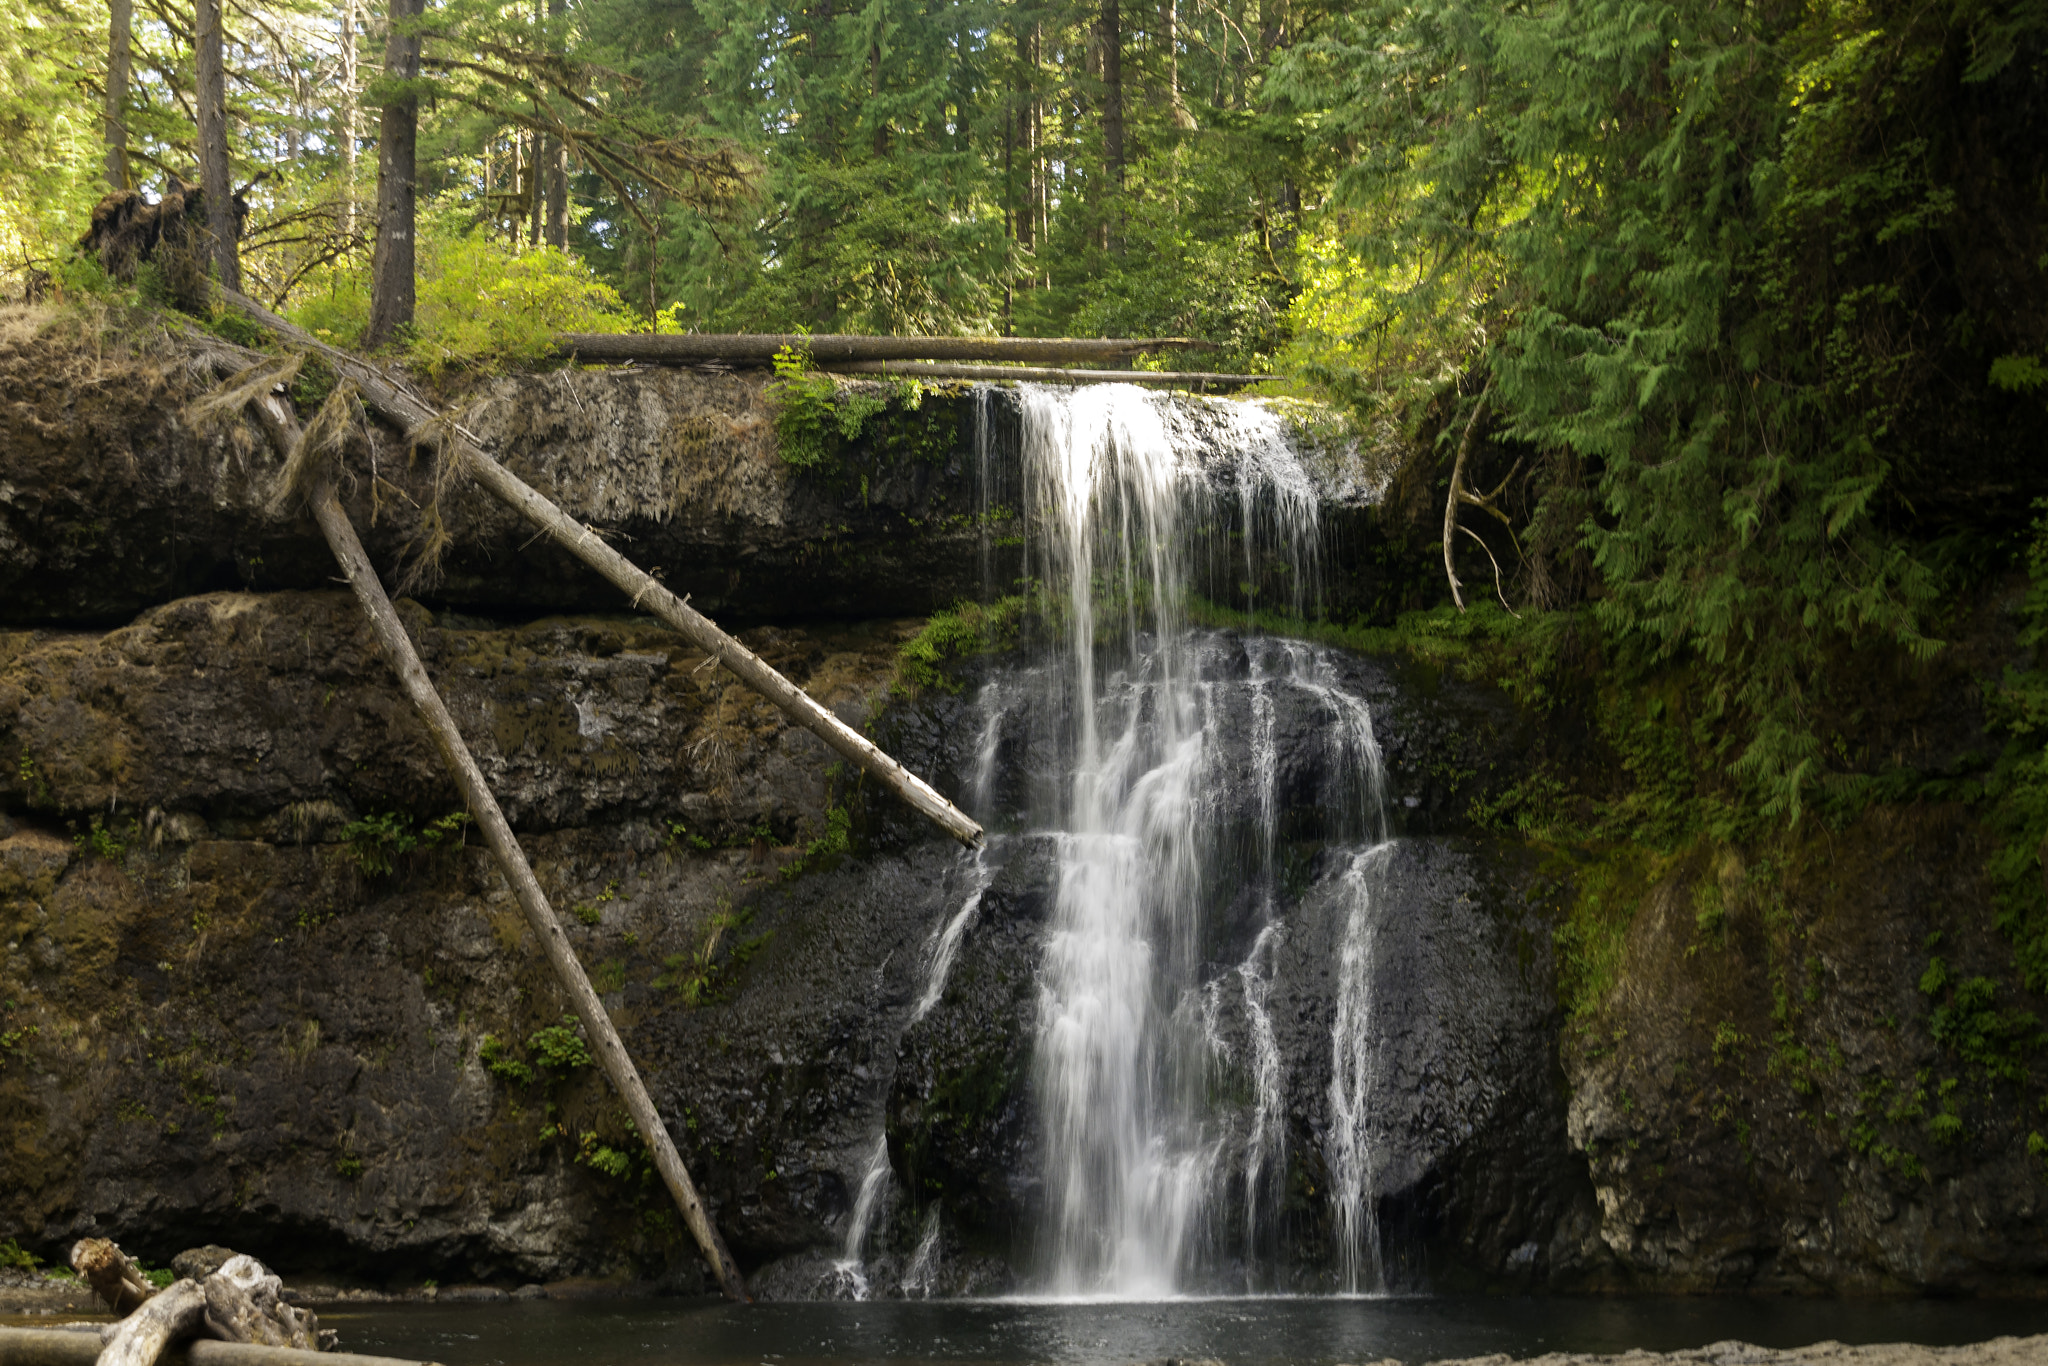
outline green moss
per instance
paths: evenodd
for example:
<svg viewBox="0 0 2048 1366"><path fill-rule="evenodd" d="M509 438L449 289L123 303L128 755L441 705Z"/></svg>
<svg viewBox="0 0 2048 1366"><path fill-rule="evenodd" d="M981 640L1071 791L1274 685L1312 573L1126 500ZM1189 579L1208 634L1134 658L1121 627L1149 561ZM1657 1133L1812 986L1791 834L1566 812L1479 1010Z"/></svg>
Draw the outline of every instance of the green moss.
<svg viewBox="0 0 2048 1366"><path fill-rule="evenodd" d="M950 610L935 613L915 637L904 643L899 652L898 681L910 693L927 689L958 694L962 685L952 672L955 663L973 656L1014 647L1028 608L1024 596L1008 596L988 605L962 601Z"/></svg>

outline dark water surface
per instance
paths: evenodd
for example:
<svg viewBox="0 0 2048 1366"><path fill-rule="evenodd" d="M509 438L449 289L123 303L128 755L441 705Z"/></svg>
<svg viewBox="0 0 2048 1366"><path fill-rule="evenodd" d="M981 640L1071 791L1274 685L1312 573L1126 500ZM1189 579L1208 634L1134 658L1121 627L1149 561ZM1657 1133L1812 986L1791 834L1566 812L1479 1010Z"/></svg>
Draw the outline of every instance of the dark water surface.
<svg viewBox="0 0 2048 1366"><path fill-rule="evenodd" d="M1233 1366L1325 1366L1395 1357L1407 1362L1498 1353L1524 1357L1552 1351L1617 1352L1636 1347L1669 1351L1733 1338L1776 1348L1832 1339L1854 1344L1905 1341L1938 1345L2048 1332L2048 1303L1914 1300L1885 1301L1689 1298L1606 1299L1413 1297L1385 1299L1263 1299L1098 1303L992 1301L730 1304L715 1300L335 1307L321 1312L321 1323L339 1329L344 1350L442 1362L449 1366L821 1366L828 1363L1129 1363L1170 1357L1217 1357Z"/></svg>

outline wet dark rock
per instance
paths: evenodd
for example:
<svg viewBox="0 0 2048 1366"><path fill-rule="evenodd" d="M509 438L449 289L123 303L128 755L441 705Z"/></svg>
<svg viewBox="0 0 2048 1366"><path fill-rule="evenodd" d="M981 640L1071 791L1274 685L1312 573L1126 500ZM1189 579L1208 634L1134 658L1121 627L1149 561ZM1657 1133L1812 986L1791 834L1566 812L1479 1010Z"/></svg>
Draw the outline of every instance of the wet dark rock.
<svg viewBox="0 0 2048 1366"><path fill-rule="evenodd" d="M705 611L729 622L925 614L1018 577L1015 407L1003 398L979 408L968 385L938 385L912 410L899 404L820 468L799 471L779 458L764 375L631 368L503 377L457 403L463 423L517 473ZM197 425L186 412L216 381L184 346L137 357L56 333L0 344L0 350L0 625L116 624L151 606L203 591L322 589L335 575L331 554L304 512L267 510L280 461L250 420ZM510 616L623 610L619 592L476 488L443 484L432 455L414 456L392 432L371 426L348 459L363 475L344 494L373 560L434 606ZM1349 517L1360 554L1369 543L1372 486L1344 459L1317 462L1334 517ZM982 412L995 427L994 468L985 500L975 431ZM421 566L420 552L443 531L452 539L434 567Z"/></svg>

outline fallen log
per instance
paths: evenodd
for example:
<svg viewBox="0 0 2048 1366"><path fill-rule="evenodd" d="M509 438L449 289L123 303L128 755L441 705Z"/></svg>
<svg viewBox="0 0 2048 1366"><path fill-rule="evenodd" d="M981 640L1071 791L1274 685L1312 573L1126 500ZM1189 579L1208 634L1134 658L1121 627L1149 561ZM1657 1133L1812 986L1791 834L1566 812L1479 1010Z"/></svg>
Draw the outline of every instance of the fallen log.
<svg viewBox="0 0 2048 1366"><path fill-rule="evenodd" d="M446 707L431 682L334 490L331 473L319 478L309 500L316 519L408 697L427 724L458 787L585 1030L601 1064L653 1156L657 1168L726 1296L744 1302L747 1298L737 1267L705 1208L663 1122L474 759Z"/></svg>
<svg viewBox="0 0 2048 1366"><path fill-rule="evenodd" d="M990 381L1019 381L1064 384L1121 383L1149 385L1161 384L1176 388L1242 388L1276 376L1209 372L1057 369L1040 367L938 363L906 361L862 361L824 364L818 367L831 373Z"/></svg>
<svg viewBox="0 0 2048 1366"><path fill-rule="evenodd" d="M340 1352L325 1352L198 1339L170 1350L158 1359L161 1366L437 1366L391 1358ZM104 1337L97 1324L90 1330L0 1328L0 1366L96 1366Z"/></svg>
<svg viewBox="0 0 2048 1366"><path fill-rule="evenodd" d="M163 1289L119 1323L98 1353L98 1366L154 1366L169 1345L197 1336L204 1328L207 1299L204 1289L196 1281L180 1280Z"/></svg>
<svg viewBox="0 0 2048 1366"><path fill-rule="evenodd" d="M555 356L589 362L636 361L659 364L723 363L768 365L780 350L807 350L813 364L828 369L847 362L884 361L1008 361L1045 364L1123 361L1141 352L1218 349L1214 343L1188 338L1113 339L968 337L892 337L831 334L809 335L785 334L570 334L555 337Z"/></svg>
<svg viewBox="0 0 2048 1366"><path fill-rule="evenodd" d="M634 608L654 615L714 657L744 683L966 846L977 847L982 839L982 827L937 792L669 590L488 455L475 437L362 360L321 342L242 295L224 289L222 297L287 343L318 353L356 387L366 402L406 431L411 439L451 454L464 472L630 596Z"/></svg>

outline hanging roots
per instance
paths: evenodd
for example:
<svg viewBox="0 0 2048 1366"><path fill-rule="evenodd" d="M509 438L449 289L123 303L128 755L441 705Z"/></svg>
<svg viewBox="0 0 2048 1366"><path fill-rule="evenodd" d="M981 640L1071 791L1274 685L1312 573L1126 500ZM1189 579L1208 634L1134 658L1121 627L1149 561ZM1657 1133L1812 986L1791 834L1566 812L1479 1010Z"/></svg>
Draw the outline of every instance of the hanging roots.
<svg viewBox="0 0 2048 1366"><path fill-rule="evenodd" d="M360 404L354 385L345 380L338 384L303 431L287 457L268 507L274 513L281 512L295 500L309 495L322 475L330 473L359 420Z"/></svg>
<svg viewBox="0 0 2048 1366"><path fill-rule="evenodd" d="M420 508L419 531L402 553L409 559L396 587L397 594L404 595L432 587L439 582L442 558L453 541L443 509L444 502L468 480L459 453L461 440L466 436L450 416L439 415L415 427L408 433L409 459L416 465L425 449L432 461L432 482L427 501Z"/></svg>
<svg viewBox="0 0 2048 1366"><path fill-rule="evenodd" d="M216 389L192 402L184 411L184 420L194 427L203 430L240 415L250 404L264 400L278 387L289 385L297 376L305 358L303 354L294 354L281 359L265 359L232 375Z"/></svg>

